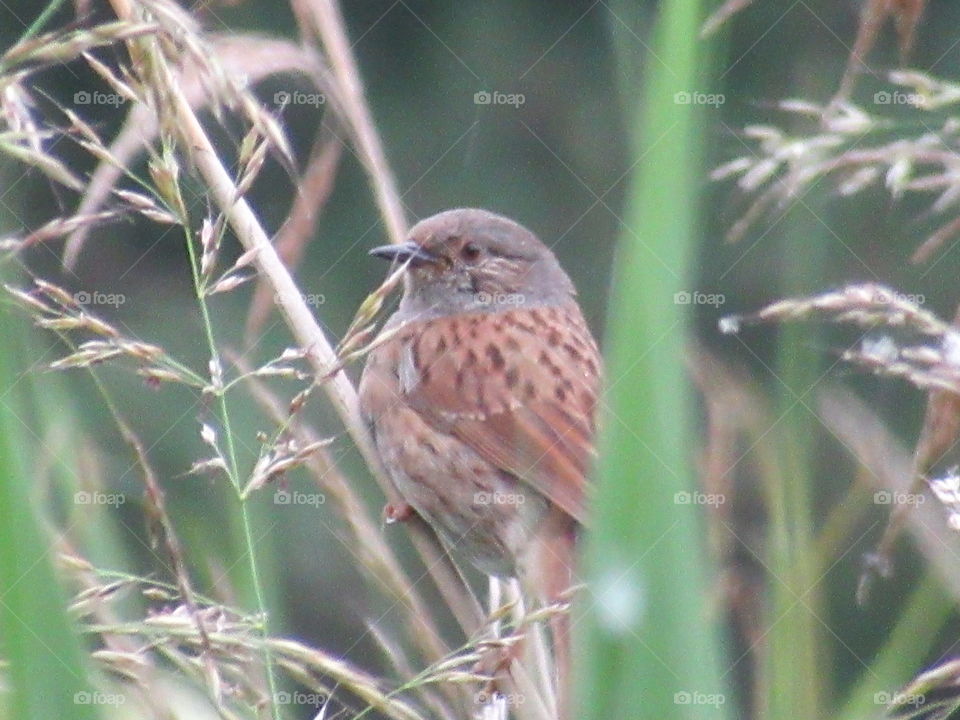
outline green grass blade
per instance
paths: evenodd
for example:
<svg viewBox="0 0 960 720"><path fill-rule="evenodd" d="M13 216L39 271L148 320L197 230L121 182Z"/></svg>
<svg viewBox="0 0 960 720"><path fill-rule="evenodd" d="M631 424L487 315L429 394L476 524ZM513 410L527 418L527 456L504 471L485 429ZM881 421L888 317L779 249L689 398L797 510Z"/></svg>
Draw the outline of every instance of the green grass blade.
<svg viewBox="0 0 960 720"><path fill-rule="evenodd" d="M885 646L863 671L861 681L850 691L841 711L835 714L836 720L862 720L883 716L886 705L917 672L930 657L930 648L935 646L948 630L944 627L955 608L939 577L931 572L923 578L905 606Z"/></svg>
<svg viewBox="0 0 960 720"><path fill-rule="evenodd" d="M88 682L79 642L65 608L65 599L53 569L54 556L48 538L41 532L30 501L30 459L25 449L31 440L17 419L26 413L18 387L18 375L13 372L19 327L10 315L0 315L4 341L0 346L0 490L0 640L3 658L9 663L8 673L10 690L9 718L68 718L80 720L98 717L94 703L97 697L88 692Z"/></svg>
<svg viewBox="0 0 960 720"><path fill-rule="evenodd" d="M717 625L709 616L706 557L700 522L704 507L677 501L677 495L694 489L690 458L695 438L688 411L692 401L681 361L687 323L684 304L674 294L690 290L690 259L694 245L697 188L702 178L697 105L675 101L677 94L699 90L698 2L662 2L651 52L645 53L646 83L635 124L634 154L640 159L625 220L628 226L619 248L606 344L608 387L604 401L595 522L586 553L590 590L579 607L578 638L582 651L578 666L581 718L621 718L726 717L729 706L721 677ZM622 76L630 78L639 40L624 24L636 10L627 3L617 7L611 25L621 41ZM630 98L639 88L626 86Z"/></svg>
<svg viewBox="0 0 960 720"><path fill-rule="evenodd" d="M812 327L788 324L779 334L775 386L779 391L776 432L781 470L765 484L769 517L768 534L763 562L770 575L770 603L766 620L770 652L764 653L761 669L761 716L773 719L790 716L823 717L824 700L830 677L821 670L830 654L821 637L827 632L821 594L824 590L822 565L813 554L815 533L812 490L816 485L816 439L819 423L810 409L823 372L823 356ZM802 257L804 261L788 264L783 273L781 295L798 296L818 286L826 256L827 238L811 230L806 208L794 211L785 223L783 257Z"/></svg>

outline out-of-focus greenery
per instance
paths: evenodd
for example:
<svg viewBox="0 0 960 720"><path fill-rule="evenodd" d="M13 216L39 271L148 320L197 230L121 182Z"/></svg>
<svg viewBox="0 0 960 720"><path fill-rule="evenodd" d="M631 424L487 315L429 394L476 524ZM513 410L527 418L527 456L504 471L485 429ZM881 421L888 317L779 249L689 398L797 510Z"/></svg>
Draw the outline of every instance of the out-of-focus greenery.
<svg viewBox="0 0 960 720"><path fill-rule="evenodd" d="M761 637L712 636L723 616L689 618L694 630L704 627L705 656L685 658L706 668L706 688L679 685L669 695L652 679L670 675L668 622L658 643L621 667L649 671L651 697L634 703L637 718L712 711L713 707L666 706L676 692L722 693L731 717L753 709L761 717L821 717L840 706L846 719L875 717L884 709L878 700L950 647L959 626L938 581L916 570L923 558L906 547L898 558L897 571L867 607L856 607L852 595L863 556L871 550L888 507L874 506L857 523L856 541L811 559L808 548L855 474L844 447L810 415L811 386L839 380L858 389L910 446L919 426L922 396L894 382L852 376L834 364L834 333L748 331L738 340L720 339L715 324L720 314L749 310L786 293L808 293L858 280L876 280L925 297L929 308L948 318L956 305L960 255L952 248L924 266L904 262L932 226L915 199L893 202L881 188L840 200L826 182L784 208L774 208L740 244L724 244L723 235L750 203L731 183L710 184L704 174L711 166L749 151L739 130L748 123L788 123L773 102L792 96L827 102L835 91L856 32L859 2L757 0L720 32L691 93L715 93L715 101L700 108L663 108L694 124L684 137L704 148L698 176L683 173L697 148L636 138L637 129L660 127L642 80L658 75L670 86L687 75L692 36L674 46L651 35L663 3L521 2L452 3L380 0L343 5L374 116L411 220L454 205L483 206L514 217L546 239L576 282L589 321L601 339L611 313L637 313L639 330L668 329L670 354L656 352L644 362L667 367L654 402L680 381L681 327L661 324L679 313L663 292L715 294L718 304L689 306L696 341L752 375L775 401L770 430L779 482L760 487L756 475L741 479L770 517L738 517L732 559L763 575L771 609L760 618ZM273 626L376 671L380 666L363 621L395 622L394 609L364 595L348 549L337 539L335 521L324 506L278 507L265 495L252 503ZM181 235L125 220L93 235L74 273L60 270L55 246L32 248L25 260L38 275L55 277L70 290L120 294L124 304L97 309L130 332L200 365L207 359ZM146 438L200 586L230 572L242 592L244 547L223 485L183 475L204 452L196 421L205 415L201 399L179 388L148 389L138 378L107 367L102 374L139 435ZM333 193L297 277L334 339L384 271L364 250L386 240L359 161L347 150ZM47 334L36 334L42 344L12 344L4 334L5 382L28 372L36 378L36 418L63 404L76 437L56 448L63 462L74 464L89 443L110 489L138 499L143 489L95 386L80 371L69 377L66 393L34 367L64 353ZM149 573L155 564L137 502L119 508L68 514L121 569ZM681 281L648 286L607 312L615 246L638 232L642 241L689 259ZM9 167L0 194L0 235L35 227L76 201L38 175ZM960 5L931 2L913 57L915 65L947 78L960 78ZM30 473L4 451L0 493L2 557L24 561L23 544L36 537L33 516L25 512ZM291 35L295 27L284 3L261 0L203 7L200 15L211 30L243 29ZM80 689L83 673L44 559L30 610L43 618ZM640 544L675 511L674 480L637 468L637 488L624 498L643 505L653 524L637 529ZM677 593L702 592L703 578L679 584L707 548L687 539L659 570L656 597L643 599L649 613L672 604L668 579L676 571ZM269 229L276 230L296 190L279 166L269 165L249 196ZM39 88L70 107L76 93L104 86L88 68L77 63L40 72ZM694 460L699 428L680 433L683 408L653 408L649 423L660 421L668 456ZM311 105L287 107L282 118L302 159L326 109ZM0 48L8 47L34 21L42 6L22 0L0 6ZM883 35L855 94L868 102L896 61L893 38ZM252 402L234 410L241 464L252 462L264 422ZM314 402L311 417L335 437L338 458L351 476L366 479L365 471L324 402ZM17 457L33 458L46 433L25 431L11 415L19 407L4 396L5 448L23 445ZM219 327L242 327L251 292L243 289L213 301ZM253 365L291 343L285 327L273 321L250 352ZM121 125L124 107L77 107L108 136ZM624 276L653 277L658 259L629 252L619 256ZM720 591L705 598L677 598L673 613L724 607ZM55 137L79 174L93 168L90 156ZM266 102L300 81L272 79L257 90ZM478 104L482 91L523 97L514 104ZM713 659L718 657L727 690L714 689ZM73 19L66 4L48 21L51 28ZM686 230L697 232L691 248L670 247ZM675 216L677 236L644 237L642 228L664 233ZM0 600L14 614L11 591L27 588L2 585ZM623 544L627 559L643 556L650 548ZM670 651L690 652L690 637L679 635ZM647 399L642 388L618 386L617 393ZM365 492L371 505L382 501L370 482ZM19 639L4 626L4 651ZM754 653L766 642L769 654L758 664ZM80 717L81 708L72 706L58 715ZM392 541L404 543L400 530L387 529ZM639 336L638 343L660 343L660 337Z"/></svg>
<svg viewBox="0 0 960 720"><path fill-rule="evenodd" d="M701 44L695 37L701 16L696 2L665 2L652 35L650 57L669 54L669 65L646 63L643 99L633 111L633 151L639 159L626 212L628 227L621 236L606 348L607 390L601 413L603 429L598 465L600 485L588 558L588 590L584 595L580 637L583 654L579 718L669 717L707 704L718 717L724 717L718 623L709 621L707 556L689 550L702 544L696 504L676 502L695 491L688 447L677 439L693 436L689 413L690 399L682 365L673 361L683 353L686 307L675 300L688 286L687 270L694 242L698 206L689 202L702 175L700 130L695 120L704 107L675 99L704 83ZM626 50L638 25L629 2L615 6L631 23L615 30L624 64L633 62L633 55Z"/></svg>
<svg viewBox="0 0 960 720"><path fill-rule="evenodd" d="M40 461L31 432L30 416L36 409L35 384L21 373L12 371L23 357L24 323L6 315L0 323L4 339L0 354L0 488L0 651L9 664L4 669L10 691L2 694L0 713L3 717L60 717L97 718L83 655L71 620L66 611L65 594L54 572L55 553L51 549L38 520L37 506L43 500L33 483L34 472Z"/></svg>

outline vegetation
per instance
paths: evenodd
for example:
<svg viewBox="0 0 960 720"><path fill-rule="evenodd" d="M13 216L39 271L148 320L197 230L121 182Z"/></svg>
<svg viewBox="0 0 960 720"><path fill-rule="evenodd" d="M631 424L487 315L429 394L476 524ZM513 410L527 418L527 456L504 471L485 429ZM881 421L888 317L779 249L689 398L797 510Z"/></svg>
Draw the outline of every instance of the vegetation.
<svg viewBox="0 0 960 720"><path fill-rule="evenodd" d="M525 662L507 686L491 684L485 660L525 635L534 660L548 652L540 629L558 612L571 612L576 630L578 718L946 718L960 715L957 661L960 527L957 239L960 80L951 73L960 9L917 1L864 0L857 15L841 4L730 0L712 9L688 0L553 4L336 3L331 0L181 4L168 0L52 3L0 9L0 272L5 286L0 320L0 717L449 718L550 719L555 699L547 662ZM394 496L358 414L353 380L400 279L365 259L364 247L402 239L412 218L457 205L489 206L538 231L570 270L604 350L607 373L593 520L585 538L583 587L570 605L537 607L510 582L489 582L444 549L423 522L386 523L379 513Z"/></svg>

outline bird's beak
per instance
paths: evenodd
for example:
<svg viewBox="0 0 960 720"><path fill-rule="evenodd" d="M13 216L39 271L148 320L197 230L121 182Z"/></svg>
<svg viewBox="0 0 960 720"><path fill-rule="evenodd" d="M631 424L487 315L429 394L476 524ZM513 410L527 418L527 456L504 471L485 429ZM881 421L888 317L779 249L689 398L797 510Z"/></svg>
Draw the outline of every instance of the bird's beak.
<svg viewBox="0 0 960 720"><path fill-rule="evenodd" d="M436 262L438 257L415 242L409 241L401 244L393 244L374 248L369 251L370 255L401 263L409 261L413 267Z"/></svg>

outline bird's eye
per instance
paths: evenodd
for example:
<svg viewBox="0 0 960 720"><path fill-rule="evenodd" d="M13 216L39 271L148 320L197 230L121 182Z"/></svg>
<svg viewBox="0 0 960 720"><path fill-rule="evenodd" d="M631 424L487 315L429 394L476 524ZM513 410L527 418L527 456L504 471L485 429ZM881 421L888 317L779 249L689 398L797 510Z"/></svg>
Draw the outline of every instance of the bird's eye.
<svg viewBox="0 0 960 720"><path fill-rule="evenodd" d="M471 262L477 260L480 256L482 251L479 245L472 242L468 242L461 248L461 256L467 261Z"/></svg>

